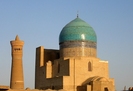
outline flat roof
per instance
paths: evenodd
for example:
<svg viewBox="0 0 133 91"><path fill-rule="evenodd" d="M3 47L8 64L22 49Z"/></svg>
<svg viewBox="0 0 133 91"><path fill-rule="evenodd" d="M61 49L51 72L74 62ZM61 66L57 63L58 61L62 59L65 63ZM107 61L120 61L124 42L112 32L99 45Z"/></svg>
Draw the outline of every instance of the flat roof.
<svg viewBox="0 0 133 91"><path fill-rule="evenodd" d="M9 86L1 85L0 84L0 89L4 90L8 90L10 87Z"/></svg>

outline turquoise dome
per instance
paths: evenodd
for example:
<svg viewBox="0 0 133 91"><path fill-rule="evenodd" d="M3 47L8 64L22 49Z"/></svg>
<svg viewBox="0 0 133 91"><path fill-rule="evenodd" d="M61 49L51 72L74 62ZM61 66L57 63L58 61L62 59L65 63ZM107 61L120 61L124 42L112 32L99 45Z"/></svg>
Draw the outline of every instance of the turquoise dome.
<svg viewBox="0 0 133 91"><path fill-rule="evenodd" d="M77 18L73 20L64 27L61 32L59 36L59 43L70 41L89 41L96 42L97 41L96 34L92 27L84 21L81 19L77 17Z"/></svg>

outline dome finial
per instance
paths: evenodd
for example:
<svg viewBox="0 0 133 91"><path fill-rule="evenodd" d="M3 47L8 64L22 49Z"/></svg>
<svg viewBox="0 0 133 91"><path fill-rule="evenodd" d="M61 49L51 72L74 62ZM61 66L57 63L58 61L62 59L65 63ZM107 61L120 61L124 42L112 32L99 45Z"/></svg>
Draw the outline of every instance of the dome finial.
<svg viewBox="0 0 133 91"><path fill-rule="evenodd" d="M78 15L79 11L77 11L77 18L79 17L79 13Z"/></svg>

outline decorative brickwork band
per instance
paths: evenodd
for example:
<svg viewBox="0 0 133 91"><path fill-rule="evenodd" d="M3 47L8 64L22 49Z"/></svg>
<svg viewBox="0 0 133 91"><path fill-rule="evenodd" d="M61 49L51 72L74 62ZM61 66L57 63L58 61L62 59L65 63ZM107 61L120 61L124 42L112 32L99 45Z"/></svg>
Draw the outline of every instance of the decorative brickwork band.
<svg viewBox="0 0 133 91"><path fill-rule="evenodd" d="M85 41L71 41L67 42L64 42L60 44L60 56L63 57L69 57L78 56L82 56L91 57L89 56L93 57L92 56L95 57L96 57L96 53L97 55L96 50L96 43L95 42Z"/></svg>
<svg viewBox="0 0 133 91"><path fill-rule="evenodd" d="M96 50L96 42L86 41L70 41L66 42L60 43L60 49L65 48L69 48L78 47L82 47L91 48L95 48Z"/></svg>

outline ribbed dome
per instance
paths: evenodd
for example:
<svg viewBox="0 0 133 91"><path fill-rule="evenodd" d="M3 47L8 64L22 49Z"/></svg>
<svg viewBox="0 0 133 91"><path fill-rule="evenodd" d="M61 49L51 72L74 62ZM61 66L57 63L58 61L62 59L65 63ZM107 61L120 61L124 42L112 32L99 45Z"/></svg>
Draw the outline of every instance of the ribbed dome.
<svg viewBox="0 0 133 91"><path fill-rule="evenodd" d="M77 17L77 18L73 20L64 27L61 32L59 38L59 43L69 41L89 41L96 42L97 40L95 32L91 26L84 21Z"/></svg>

